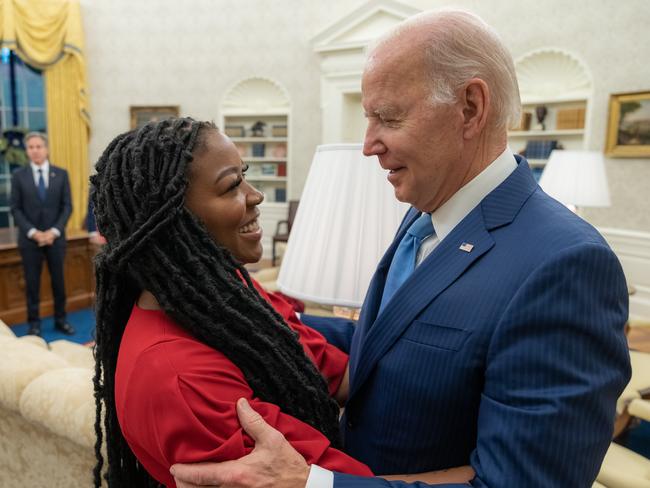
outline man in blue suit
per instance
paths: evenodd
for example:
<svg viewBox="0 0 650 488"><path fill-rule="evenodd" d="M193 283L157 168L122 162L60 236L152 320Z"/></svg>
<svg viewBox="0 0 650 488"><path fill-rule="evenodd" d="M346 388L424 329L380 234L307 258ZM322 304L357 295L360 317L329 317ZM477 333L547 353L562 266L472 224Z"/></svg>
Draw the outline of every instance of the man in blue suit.
<svg viewBox="0 0 650 488"><path fill-rule="evenodd" d="M48 157L47 135L34 132L28 134L25 139L26 151L31 163L15 171L12 175L11 210L15 221L19 229L18 238L18 246L21 254L25 278L29 327L28 334L41 335L41 324L39 312L40 296L40 282L43 260L47 261L50 274L54 301L54 315L55 329L69 335L74 334L74 330L66 320L66 300L64 280L64 259L66 246L65 227L72 210L70 189L67 171L49 164Z"/></svg>
<svg viewBox="0 0 650 488"><path fill-rule="evenodd" d="M469 483L475 487L590 487L611 440L616 400L630 377L629 357L623 329L628 314L626 282L618 260L597 231L537 187L527 162L507 148L507 127L518 124L520 113L519 95L512 58L496 34L482 20L467 12L447 10L419 15L402 24L371 51L362 78L362 101L368 120L363 153L378 156L398 199L413 204L373 277L354 334L331 322L319 327L329 339L350 351L349 393L342 424L345 451L370 466L375 474L421 473L470 464L473 471ZM224 487L347 487L412 486L408 482L351 476L308 467L284 440L244 405L240 410L241 423L257 443L254 452L240 460L219 465L173 467L180 488L208 483ZM415 486L426 486L427 475L403 477ZM465 486L454 482L442 486Z"/></svg>

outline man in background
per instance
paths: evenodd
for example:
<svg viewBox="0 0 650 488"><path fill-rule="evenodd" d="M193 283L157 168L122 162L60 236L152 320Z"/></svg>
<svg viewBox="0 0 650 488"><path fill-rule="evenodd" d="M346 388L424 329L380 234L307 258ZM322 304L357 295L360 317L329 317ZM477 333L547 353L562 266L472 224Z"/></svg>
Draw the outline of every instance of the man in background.
<svg viewBox="0 0 650 488"><path fill-rule="evenodd" d="M66 320L66 298L64 280L64 261L66 246L65 227L72 211L70 188L67 172L63 169L51 165L48 159L48 144L47 137L44 133L31 132L25 138L26 153L30 161L29 165L18 169L12 175L11 211L19 229L18 238L18 245L21 255L25 278L29 328L28 334L41 335L41 323L39 310L40 300L40 282L43 260L47 260L54 301L54 317L55 329L67 335L74 335L74 330Z"/></svg>
<svg viewBox="0 0 650 488"><path fill-rule="evenodd" d="M362 79L362 102L368 121L363 153L377 156L399 200L413 205L372 279L353 338L340 346L350 351L350 389L341 425L345 452L370 466L375 474L408 473L415 486L420 473L469 464L474 472L468 482L475 487L590 487L611 441L616 400L630 377L629 357L623 327L628 315L626 282L619 261L597 231L539 189L525 160L507 148L507 128L519 124L520 104L513 60L497 34L478 17L463 11L445 10L421 14L402 23L369 53ZM281 437L243 404L239 419L256 442L255 451L237 461L199 466L173 466L179 488L208 484L223 487L332 487L336 488L406 486L399 481L331 473L306 464ZM348 337L331 321L319 329L328 337Z"/></svg>

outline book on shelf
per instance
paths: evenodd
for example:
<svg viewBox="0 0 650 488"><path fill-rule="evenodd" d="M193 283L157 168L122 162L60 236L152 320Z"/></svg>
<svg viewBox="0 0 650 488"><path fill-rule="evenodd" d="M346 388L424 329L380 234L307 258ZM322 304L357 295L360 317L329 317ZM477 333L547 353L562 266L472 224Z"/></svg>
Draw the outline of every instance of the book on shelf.
<svg viewBox="0 0 650 488"><path fill-rule="evenodd" d="M528 112L522 112L519 126L511 129L511 131L526 131L530 130L531 123L532 117L532 113Z"/></svg>
<svg viewBox="0 0 650 488"><path fill-rule="evenodd" d="M272 163L265 163L260 165L261 169L261 175L266 176L276 176L277 174L277 165Z"/></svg>
<svg viewBox="0 0 650 488"><path fill-rule="evenodd" d="M551 153L554 149L558 148L558 140L529 140L526 145L525 152L525 157L528 159L548 159Z"/></svg>
<svg viewBox="0 0 650 488"><path fill-rule="evenodd" d="M286 144L282 143L283 144L278 144L274 145L271 151L272 156L278 158L286 158L287 154L287 149Z"/></svg>
<svg viewBox="0 0 650 488"><path fill-rule="evenodd" d="M252 156L255 157L264 157L265 155L265 144L263 143L253 143L252 146Z"/></svg>
<svg viewBox="0 0 650 488"><path fill-rule="evenodd" d="M577 108L567 108L558 110L556 120L556 128L560 130L583 129L585 124L585 108L579 107Z"/></svg>
<svg viewBox="0 0 650 488"><path fill-rule="evenodd" d="M224 130L225 134L229 137L244 137L245 135L245 129L243 125L233 125L228 124L227 126L226 124Z"/></svg>
<svg viewBox="0 0 650 488"><path fill-rule="evenodd" d="M286 137L288 133L287 129L287 125L283 124L273 124L271 128L271 133L273 137Z"/></svg>
<svg viewBox="0 0 650 488"><path fill-rule="evenodd" d="M286 163L284 162L279 162L277 166L277 176L286 176L287 174L287 170Z"/></svg>
<svg viewBox="0 0 650 488"><path fill-rule="evenodd" d="M275 201L278 202L286 202L286 189L284 188L275 188Z"/></svg>

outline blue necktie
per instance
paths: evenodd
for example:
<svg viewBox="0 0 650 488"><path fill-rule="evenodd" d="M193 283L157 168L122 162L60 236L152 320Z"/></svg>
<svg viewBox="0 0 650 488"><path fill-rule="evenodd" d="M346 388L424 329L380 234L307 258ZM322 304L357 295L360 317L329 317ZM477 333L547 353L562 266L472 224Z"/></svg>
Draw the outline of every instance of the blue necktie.
<svg viewBox="0 0 650 488"><path fill-rule="evenodd" d="M422 241L427 237L434 233L431 215L427 213L423 213L409 228L403 238L394 254L387 276L380 307L380 312L384 308L394 294L414 271L418 250Z"/></svg>
<svg viewBox="0 0 650 488"><path fill-rule="evenodd" d="M45 183L42 171L40 168L37 170L39 175L38 180L38 188L37 186L38 194L39 198L44 202L46 199L46 190Z"/></svg>

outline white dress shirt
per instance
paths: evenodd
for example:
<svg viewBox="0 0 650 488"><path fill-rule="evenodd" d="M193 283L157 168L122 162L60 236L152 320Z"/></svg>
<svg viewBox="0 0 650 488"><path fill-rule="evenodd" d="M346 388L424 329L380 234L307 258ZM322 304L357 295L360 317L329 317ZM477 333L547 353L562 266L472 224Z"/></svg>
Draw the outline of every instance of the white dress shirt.
<svg viewBox="0 0 650 488"><path fill-rule="evenodd" d="M43 177L46 190L49 186L49 175L50 177L49 168L49 160L46 159L40 166L30 161L30 166L32 170L34 181L36 188L38 188L40 175L38 170L41 170ZM38 229L32 227L27 233L27 237L31 239ZM54 233L57 238L61 235L60 231L53 227L50 230Z"/></svg>
<svg viewBox="0 0 650 488"><path fill-rule="evenodd" d="M446 202L431 214L432 222L435 234L423 240L418 252L416 266L420 264L451 231L492 191L504 181L516 169L517 164L511 149L507 148L491 164L459 190Z"/></svg>
<svg viewBox="0 0 650 488"><path fill-rule="evenodd" d="M39 170L42 170L46 190L49 186L49 161L47 160L40 165L30 162L30 166L32 170L34 181L37 188L38 188L39 176Z"/></svg>
<svg viewBox="0 0 650 488"><path fill-rule="evenodd" d="M435 234L423 240L418 252L416 266L420 264L451 231L491 192L504 181L518 166L511 150L507 148L493 162L474 178L459 190L446 202L431 214ZM333 473L316 465L311 465L310 472L305 488L333 488Z"/></svg>

